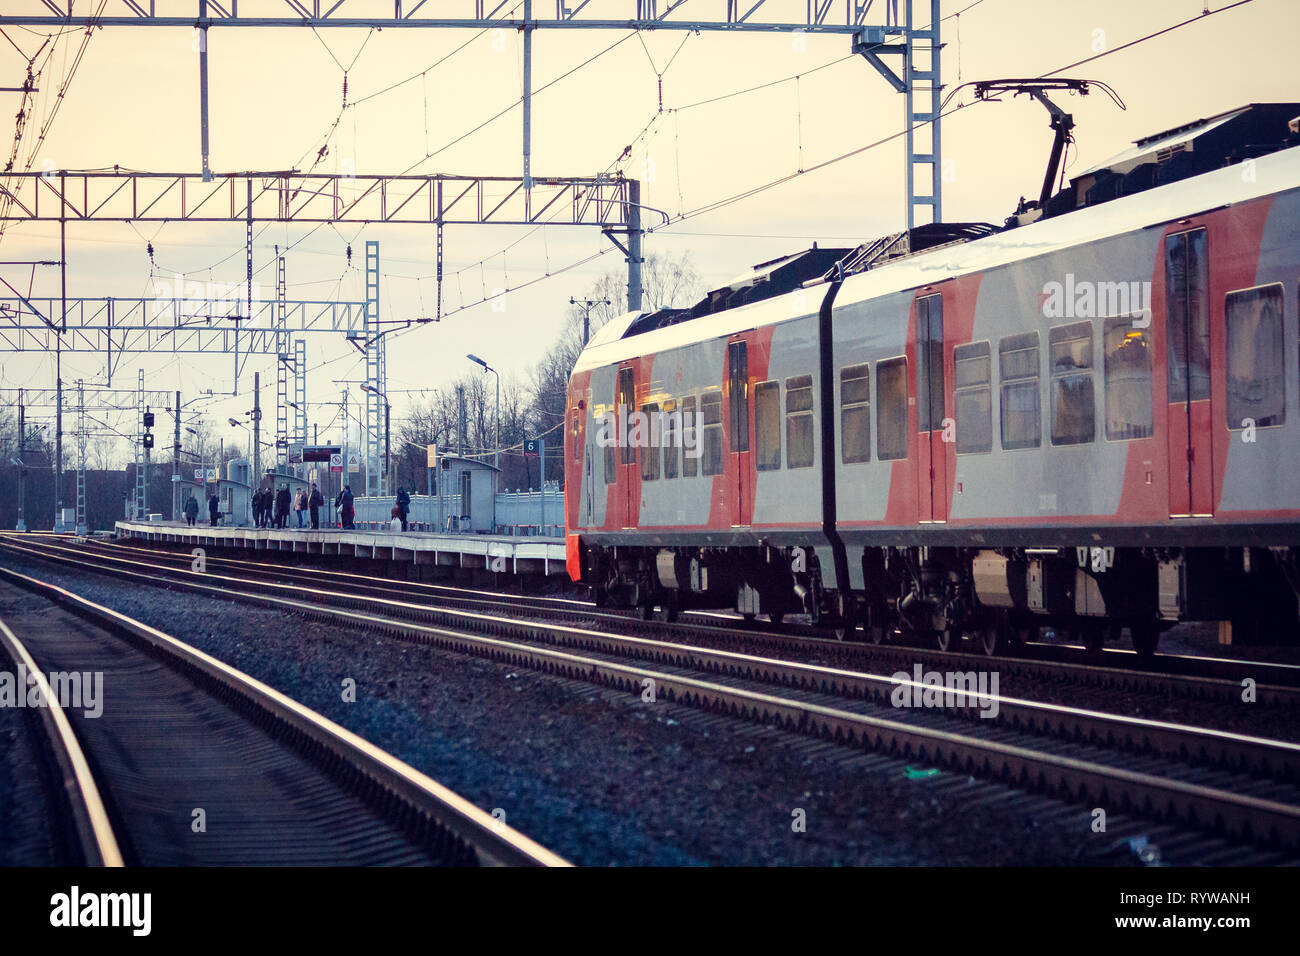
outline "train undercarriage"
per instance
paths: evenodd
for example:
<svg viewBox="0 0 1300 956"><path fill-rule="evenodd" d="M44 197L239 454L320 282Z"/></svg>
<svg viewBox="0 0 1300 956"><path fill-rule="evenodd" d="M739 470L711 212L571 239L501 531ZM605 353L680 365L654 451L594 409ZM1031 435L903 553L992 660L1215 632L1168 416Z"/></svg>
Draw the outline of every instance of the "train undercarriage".
<svg viewBox="0 0 1300 956"><path fill-rule="evenodd" d="M1161 634L1181 621L1216 622L1221 644L1295 643L1300 640L1300 550L1288 547L1115 548L1090 546L1041 548L873 547L849 549L848 560L861 560L862 588L825 588L817 551L814 547L584 547L584 579L591 585L597 605L635 607L644 617L672 621L685 609L733 609L749 621L763 615L776 624L789 615L805 615L841 640L888 641L897 637L930 641L942 650L957 650L965 639L992 655L1051 630L1094 651L1119 640L1125 628L1140 655L1154 654Z"/></svg>

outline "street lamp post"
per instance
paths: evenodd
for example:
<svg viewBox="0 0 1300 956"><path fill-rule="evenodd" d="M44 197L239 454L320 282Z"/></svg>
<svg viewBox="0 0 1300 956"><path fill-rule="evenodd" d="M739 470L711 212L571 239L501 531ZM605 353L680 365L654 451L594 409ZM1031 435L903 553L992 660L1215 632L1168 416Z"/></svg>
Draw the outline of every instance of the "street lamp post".
<svg viewBox="0 0 1300 956"><path fill-rule="evenodd" d="M473 362L477 363L496 377L496 393L494 466L499 471L500 427L500 384L499 373L482 359L471 353L465 356Z"/></svg>

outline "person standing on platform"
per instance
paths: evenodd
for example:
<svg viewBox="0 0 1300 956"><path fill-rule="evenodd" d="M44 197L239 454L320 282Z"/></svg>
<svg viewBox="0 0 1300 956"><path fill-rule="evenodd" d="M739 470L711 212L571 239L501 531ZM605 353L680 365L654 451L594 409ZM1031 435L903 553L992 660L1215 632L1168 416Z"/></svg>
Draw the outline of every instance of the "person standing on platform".
<svg viewBox="0 0 1300 956"><path fill-rule="evenodd" d="M319 510L324 504L323 497L316 484L312 482L308 503L310 514L311 526L313 530L319 529Z"/></svg>
<svg viewBox="0 0 1300 956"><path fill-rule="evenodd" d="M294 497L294 507L297 517L297 527L301 530L304 526L304 513L307 507L306 492L304 489L300 489Z"/></svg>
<svg viewBox="0 0 1300 956"><path fill-rule="evenodd" d="M209 497L208 502L208 507L210 518L210 525L214 527L218 524L219 516L219 500L217 495L214 491Z"/></svg>
<svg viewBox="0 0 1300 956"><path fill-rule="evenodd" d="M287 483L278 491L275 501L275 507L276 527L280 529L287 529L287 522L291 504L291 497Z"/></svg>
<svg viewBox="0 0 1300 956"><path fill-rule="evenodd" d="M335 503L339 510L343 529L348 530L354 529L354 499L349 485L345 485L338 496Z"/></svg>
<svg viewBox="0 0 1300 956"><path fill-rule="evenodd" d="M192 492L187 498L184 507L184 514L189 526L194 527L199 510L199 506Z"/></svg>
<svg viewBox="0 0 1300 956"><path fill-rule="evenodd" d="M400 521L401 530L404 532L408 530L408 517L410 506L410 497L404 487L399 487L396 498L397 514Z"/></svg>

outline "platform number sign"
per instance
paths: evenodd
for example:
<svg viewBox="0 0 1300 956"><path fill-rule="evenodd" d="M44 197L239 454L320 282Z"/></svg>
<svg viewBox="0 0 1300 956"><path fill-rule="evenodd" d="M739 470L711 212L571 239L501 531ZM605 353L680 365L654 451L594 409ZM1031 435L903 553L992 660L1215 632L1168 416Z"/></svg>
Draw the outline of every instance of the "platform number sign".
<svg viewBox="0 0 1300 956"><path fill-rule="evenodd" d="M540 454L541 448L544 448L544 440L535 438L533 439L525 439L523 450L525 455L532 456L536 456Z"/></svg>

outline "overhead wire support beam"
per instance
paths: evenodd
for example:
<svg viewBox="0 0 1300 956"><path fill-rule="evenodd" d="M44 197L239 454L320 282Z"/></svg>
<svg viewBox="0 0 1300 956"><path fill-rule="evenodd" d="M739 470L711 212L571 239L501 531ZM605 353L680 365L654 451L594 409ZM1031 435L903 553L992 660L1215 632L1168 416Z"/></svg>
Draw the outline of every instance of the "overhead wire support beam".
<svg viewBox="0 0 1300 956"><path fill-rule="evenodd" d="M815 0L804 5L804 17L791 19L791 5L763 0L727 0L724 20L691 18L702 5L678 0L619 0L628 17L609 19L610 3L598 5L604 16L586 12L587 0L542 5L538 12L526 11L523 17L496 17L507 4L475 1L475 17L445 17L447 4L416 0L392 0L392 14L376 16L374 0L281 0L286 15L240 15L238 2L229 4L229 10L208 0L116 0L114 12L99 16L73 15L74 0L13 0L0 18L0 27L11 24L42 28L77 26L195 27L200 21L211 27L251 28L266 27L380 29L522 29L527 22L533 30L634 30L776 32L800 29L812 33L851 34L863 25L876 0ZM894 2L881 2L887 24L893 17ZM274 10L275 3L259 4L259 11Z"/></svg>
<svg viewBox="0 0 1300 956"><path fill-rule="evenodd" d="M219 353L234 351L236 338L243 352L280 355L279 300L254 300L252 315L243 314L246 304L234 290L228 299L157 298L95 298L67 297L66 329L61 332L45 318L61 306L61 298L0 297L0 351L52 351L58 346L63 351L128 353L132 352ZM283 332L293 335L324 333L353 334L364 328L364 301L284 300Z"/></svg>
<svg viewBox="0 0 1300 956"><path fill-rule="evenodd" d="M528 190L522 177L474 176L444 174L379 176L304 173L295 170L214 174L206 183L202 173L103 171L69 171L55 178L40 172L7 173L0 195L11 200L0 219L17 221L202 222L263 221L311 223L488 225L626 226L629 181L618 174L589 177L531 177Z"/></svg>

